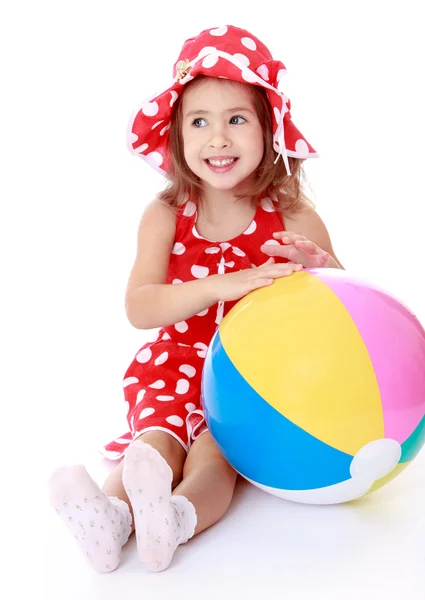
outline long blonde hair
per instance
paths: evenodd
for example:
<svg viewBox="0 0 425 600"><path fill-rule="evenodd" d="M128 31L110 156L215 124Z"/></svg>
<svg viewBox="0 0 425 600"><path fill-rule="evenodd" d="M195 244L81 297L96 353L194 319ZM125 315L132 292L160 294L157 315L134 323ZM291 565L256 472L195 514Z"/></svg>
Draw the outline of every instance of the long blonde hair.
<svg viewBox="0 0 425 600"><path fill-rule="evenodd" d="M272 119L271 108L265 91L263 87L237 82L233 83L240 85L247 86L252 96L253 104L258 118L263 127L264 147L264 152L262 160L257 168L255 182L250 192L249 198L254 200L258 199L266 193L273 194L279 197L281 209L295 211L306 202L312 204L303 191L303 183L305 179L305 174L302 166L303 160L292 157L288 157L291 173L288 177L282 158L275 164L276 153L273 148ZM170 167L167 174L168 182L166 188L158 194L158 198L172 207L177 208L184 202L187 196L201 198L202 182L190 169L185 159L182 132L182 102L183 92L176 102L172 114L169 141L170 161ZM185 91L207 77L203 75L199 75L192 81L185 85Z"/></svg>

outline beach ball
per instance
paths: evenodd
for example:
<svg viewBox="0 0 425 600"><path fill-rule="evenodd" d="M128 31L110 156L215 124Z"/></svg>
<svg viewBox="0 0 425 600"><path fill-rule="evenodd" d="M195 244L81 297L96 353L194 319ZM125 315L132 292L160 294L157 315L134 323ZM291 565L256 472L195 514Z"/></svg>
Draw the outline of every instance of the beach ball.
<svg viewBox="0 0 425 600"><path fill-rule="evenodd" d="M383 486L403 471L417 455L425 441L425 332L418 320L404 304L387 292L343 270L325 268L306 270L275 280L273 284L250 293L236 304L221 322L208 349L202 377L202 400L207 424L218 447L233 468L254 485L271 494L293 501L314 504L332 504L355 500Z"/></svg>

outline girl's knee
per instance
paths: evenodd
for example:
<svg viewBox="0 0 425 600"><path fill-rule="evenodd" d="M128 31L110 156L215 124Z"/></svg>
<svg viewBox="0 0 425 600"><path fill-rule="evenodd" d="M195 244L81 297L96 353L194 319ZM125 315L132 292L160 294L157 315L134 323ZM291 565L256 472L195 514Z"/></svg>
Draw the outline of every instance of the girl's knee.
<svg viewBox="0 0 425 600"><path fill-rule="evenodd" d="M147 431L136 438L150 445L161 454L161 455L173 471L173 480L172 487L174 488L182 480L183 468L186 457L186 452L182 445L171 435L166 432L158 430L153 430L151 431Z"/></svg>

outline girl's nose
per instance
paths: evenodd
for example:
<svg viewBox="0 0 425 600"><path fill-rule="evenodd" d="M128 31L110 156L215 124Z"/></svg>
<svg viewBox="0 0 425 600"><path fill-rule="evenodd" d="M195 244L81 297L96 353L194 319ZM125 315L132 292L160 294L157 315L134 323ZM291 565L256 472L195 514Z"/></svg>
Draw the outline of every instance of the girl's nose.
<svg viewBox="0 0 425 600"><path fill-rule="evenodd" d="M226 130L222 127L218 127L214 129L214 130L211 136L209 144L211 148L226 148L231 146L231 141L228 135Z"/></svg>

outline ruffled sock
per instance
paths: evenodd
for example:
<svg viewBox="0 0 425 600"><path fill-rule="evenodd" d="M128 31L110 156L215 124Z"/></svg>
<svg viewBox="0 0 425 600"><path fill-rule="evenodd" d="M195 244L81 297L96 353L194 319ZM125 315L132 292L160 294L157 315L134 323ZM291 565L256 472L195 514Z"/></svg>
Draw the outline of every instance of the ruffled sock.
<svg viewBox="0 0 425 600"><path fill-rule="evenodd" d="M49 481L49 493L51 503L76 540L87 559L95 570L101 572L111 572L119 565L122 546L126 543L131 533L132 518L127 503L114 497L108 497L96 484L82 465L63 467L54 472Z"/></svg>
<svg viewBox="0 0 425 600"><path fill-rule="evenodd" d="M173 475L171 469L160 453L148 444L138 440L128 447L124 460L123 483L133 508L137 541L138 553L143 564L151 571L162 571L168 567L178 545L184 543L193 536L197 522L196 512L192 503L183 496L171 496Z"/></svg>

